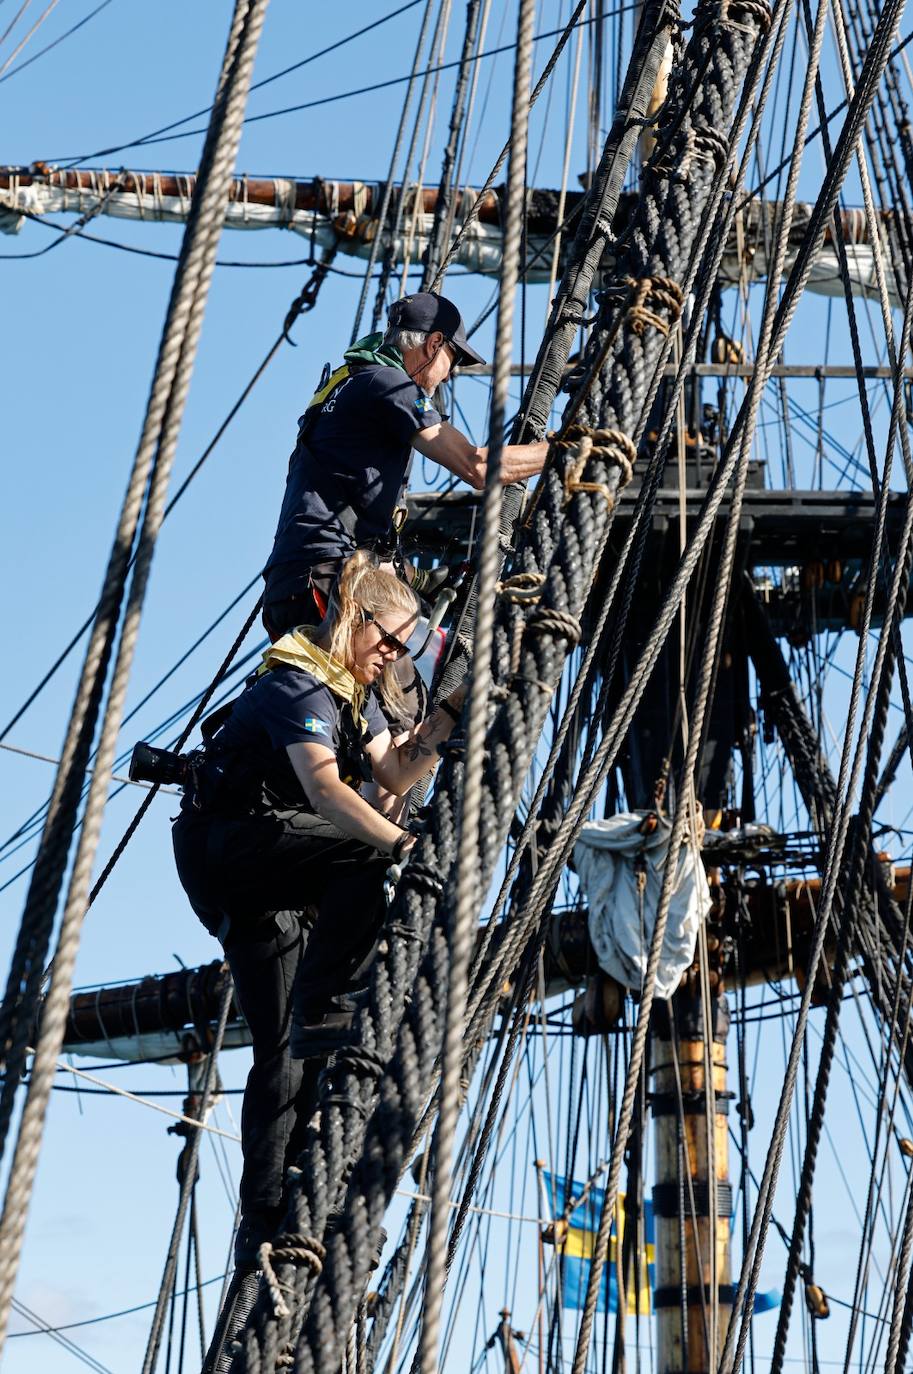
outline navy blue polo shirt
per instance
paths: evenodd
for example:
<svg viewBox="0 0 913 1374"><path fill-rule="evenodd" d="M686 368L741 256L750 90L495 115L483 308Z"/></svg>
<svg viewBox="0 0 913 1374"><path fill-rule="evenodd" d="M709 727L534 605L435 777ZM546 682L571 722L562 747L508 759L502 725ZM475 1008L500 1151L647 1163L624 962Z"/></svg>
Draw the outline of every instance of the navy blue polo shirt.
<svg viewBox="0 0 913 1374"><path fill-rule="evenodd" d="M406 479L415 432L441 423L441 416L421 389L399 368L369 364L359 366L333 390L316 414L299 419L299 441L290 460L286 489L272 552L264 572L267 604L308 592L310 570L318 564L342 561L359 547L388 538L392 517ZM337 514L347 508L354 513L354 527L346 528L347 517Z"/></svg>
<svg viewBox="0 0 913 1374"><path fill-rule="evenodd" d="M238 698L227 721L215 734L214 741L218 753L241 750L255 758L270 789L290 805L300 807L303 799L302 790L287 753L287 746L299 742L315 742L326 745L336 755L343 780L361 781L353 776L352 740L359 738L352 719L350 706L306 671L290 666L281 666L267 672ZM369 692L362 709L368 732L361 736L359 748L389 728L374 693Z"/></svg>

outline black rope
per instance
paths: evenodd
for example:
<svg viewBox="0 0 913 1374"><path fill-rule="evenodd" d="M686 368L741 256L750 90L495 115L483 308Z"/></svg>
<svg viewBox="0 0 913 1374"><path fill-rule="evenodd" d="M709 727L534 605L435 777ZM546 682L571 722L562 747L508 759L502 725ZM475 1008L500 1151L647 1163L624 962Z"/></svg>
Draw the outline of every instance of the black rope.
<svg viewBox="0 0 913 1374"><path fill-rule="evenodd" d="M329 1240L324 1272L314 1287L310 1310L296 1347L300 1368L310 1368L318 1350L323 1361L347 1329L354 1289L367 1269L369 1240L382 1215L387 1182L398 1174L404 1154L403 1121L419 1109L418 1094L426 1073L423 1067L436 1052L433 1013L437 990L446 985L446 941L435 922L417 979L413 942L384 952L372 972L371 1010L359 1016L359 1035L389 1056L395 1031L393 1009L401 1004L401 988L413 989L398 1035L398 1050L380 1084L380 1100L368 1126L370 1147L362 1153L360 1113L336 1103L330 1111L320 1113L319 1126L302 1161L301 1194L293 1200L296 1224L312 1231L326 1213L328 1180L339 1177L354 1159L342 1225ZM550 633L523 636L516 691L502 704L489 737L483 829L483 875L495 860L515 787L520 785L531 738L536 739L547 705L532 680L554 682L566 651L564 641ZM543 492L527 535L530 561L548 569L540 605L577 617L593 576L590 550L601 541L607 516L605 499L598 495L577 495L566 505L565 462L556 462L543 477ZM461 767L457 760L445 760L417 856L442 873L452 848L452 806L459 789ZM283 1349L291 1328L261 1307L253 1326L244 1334L244 1367L263 1368ZM698 40L700 49L733 45L748 58L752 47L744 31L714 32ZM394 910L397 920L424 925L435 915L407 889L403 896L406 911ZM587 472L597 482L617 482L617 469L597 457ZM498 631L508 664L512 610L499 618ZM304 1302L310 1287L290 1273L282 1279L293 1285L297 1302ZM661 349L646 335L640 338L652 361ZM628 392L625 414L641 394ZM332 1083L334 1097L344 1089L344 1078ZM728 90L735 105L738 90L733 81ZM726 58L731 73L732 48ZM711 186L709 169L703 184Z"/></svg>

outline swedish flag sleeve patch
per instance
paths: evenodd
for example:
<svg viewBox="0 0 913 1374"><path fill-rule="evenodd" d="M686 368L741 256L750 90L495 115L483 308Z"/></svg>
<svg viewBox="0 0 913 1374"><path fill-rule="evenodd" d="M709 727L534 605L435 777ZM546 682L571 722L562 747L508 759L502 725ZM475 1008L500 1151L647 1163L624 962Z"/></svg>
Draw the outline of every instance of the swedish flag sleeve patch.
<svg viewBox="0 0 913 1374"><path fill-rule="evenodd" d="M306 733L318 736L328 736L330 733L330 727L326 722L314 717L307 717L302 725Z"/></svg>

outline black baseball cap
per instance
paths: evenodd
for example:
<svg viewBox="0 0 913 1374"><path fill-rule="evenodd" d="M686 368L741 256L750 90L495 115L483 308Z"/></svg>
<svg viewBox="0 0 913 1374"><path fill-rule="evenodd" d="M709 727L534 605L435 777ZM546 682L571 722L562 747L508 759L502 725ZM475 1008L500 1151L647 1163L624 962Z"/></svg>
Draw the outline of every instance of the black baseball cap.
<svg viewBox="0 0 913 1374"><path fill-rule="evenodd" d="M433 292L418 292L401 298L391 305L388 317L388 328L413 329L429 333L440 331L457 352L456 364L461 366L484 365L486 360L472 348L467 339L461 314L455 304L448 299Z"/></svg>

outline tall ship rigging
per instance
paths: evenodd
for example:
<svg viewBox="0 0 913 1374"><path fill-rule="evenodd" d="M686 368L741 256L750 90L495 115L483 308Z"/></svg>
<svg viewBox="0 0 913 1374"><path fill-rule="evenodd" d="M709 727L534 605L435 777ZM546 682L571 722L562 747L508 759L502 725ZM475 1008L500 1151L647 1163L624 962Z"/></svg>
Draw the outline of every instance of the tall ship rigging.
<svg viewBox="0 0 913 1374"><path fill-rule="evenodd" d="M700 0L687 14L660 0L612 13L598 0L561 8L429 0L410 6L415 48L384 174L368 180L243 174L236 161L255 54L272 18L263 0L237 0L199 167L182 172L70 158L0 168L0 228L17 251L109 237L132 220L130 251L157 252L159 223L184 226L149 401L98 604L15 697L4 744L64 664L83 662L53 790L0 847L22 908L2 1013L6 1201L0 1225L0 1327L18 1359L28 1297L14 1293L51 1093L66 1086L119 1095L114 1065L186 1066L186 1093L167 1109L181 1146L173 1216L142 1244L161 1250L161 1285L147 1306L142 1370L558 1370L754 1371L835 1362L894 1373L909 1365L913 1307L909 789L913 728L905 651L913 545L910 436L910 76L902 5ZM171 803L158 782L100 851L101 819L133 753L125 699L159 532L278 355L314 329L348 274L357 273L353 341L414 287L458 293L465 273L492 289L474 324L492 339L490 367L457 373L441 403L476 422L489 446L550 438L542 479L493 497L413 475L400 542L417 566L466 565L460 585L428 608L448 637L431 689L442 694L469 673L469 703L427 795L415 798L420 840L391 892L384 938L357 1023L361 1052L331 1060L288 1194L288 1213L258 1273L206 1286L200 1220L227 1125L223 1078L251 1041L221 961L150 974L124 949L118 981L73 985L80 933L102 910L146 812ZM301 281L270 346L195 464L168 483L212 275L251 231L295 245ZM231 647L201 668L195 694L142 736L182 750L206 711L233 697L261 654L254 578L228 608ZM480 169L471 155L496 17L507 35L497 159ZM531 130L556 142L559 179L536 184ZM586 122L587 164L572 176L577 115ZM167 681L174 654L142 669L154 693Z"/></svg>

